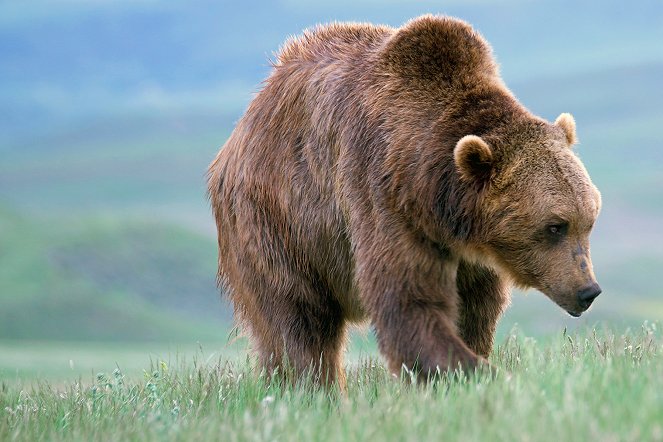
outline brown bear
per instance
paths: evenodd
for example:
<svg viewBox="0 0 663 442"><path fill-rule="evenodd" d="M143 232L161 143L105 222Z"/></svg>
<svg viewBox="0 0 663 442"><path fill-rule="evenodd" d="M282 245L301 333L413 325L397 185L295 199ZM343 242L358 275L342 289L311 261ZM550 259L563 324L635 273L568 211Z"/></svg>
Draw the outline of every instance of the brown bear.
<svg viewBox="0 0 663 442"><path fill-rule="evenodd" d="M511 286L538 288L573 316L579 316L600 292L592 270L588 238L601 205L600 195L571 147L576 140L574 119L563 113L553 124L533 115L518 102L502 81L489 44L465 22L450 17L422 16L397 29L366 24L335 24L319 27L287 42L279 53L272 72L208 170L209 194L218 229L219 283L227 289L238 319L248 327L262 364L270 371L287 361L298 374L312 369L322 383L343 382L342 357L348 324L370 321L390 370L412 369L423 379L440 369L477 367L491 352L496 322L509 302Z"/></svg>

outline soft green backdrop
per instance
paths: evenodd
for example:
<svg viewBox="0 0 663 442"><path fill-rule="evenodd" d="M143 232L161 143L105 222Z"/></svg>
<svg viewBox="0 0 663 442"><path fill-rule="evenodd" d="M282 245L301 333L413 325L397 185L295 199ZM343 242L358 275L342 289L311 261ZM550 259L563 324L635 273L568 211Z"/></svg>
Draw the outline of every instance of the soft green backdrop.
<svg viewBox="0 0 663 442"><path fill-rule="evenodd" d="M88 348L88 356L116 350L106 361L120 360L130 353L196 348L196 341L211 342L214 350L225 349L231 327L229 306L221 300L215 287L215 244L213 222L204 193L204 171L269 71L269 60L286 37L316 23L337 20L371 21L398 26L411 17L427 12L452 14L471 22L492 44L507 84L530 110L552 121L561 112L573 112L578 124L578 152L603 195L604 208L592 238L595 270L604 291L592 311L579 320L571 319L540 293L518 294L500 328L501 336L517 322L526 335L540 335L602 320L619 327L663 318L663 173L663 44L663 4L656 1L537 2L529 1L297 1L121 1L12 0L0 2L0 369L0 373L31 372L22 362L47 348L61 366Z"/></svg>

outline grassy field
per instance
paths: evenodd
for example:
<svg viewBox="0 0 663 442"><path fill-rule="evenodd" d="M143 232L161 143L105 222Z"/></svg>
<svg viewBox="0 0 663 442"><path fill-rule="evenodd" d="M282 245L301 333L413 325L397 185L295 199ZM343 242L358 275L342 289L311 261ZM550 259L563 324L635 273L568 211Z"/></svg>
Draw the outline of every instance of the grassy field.
<svg viewBox="0 0 663 442"><path fill-rule="evenodd" d="M141 375L124 373L121 364L115 369L63 383L49 383L46 377L34 384L4 379L0 385L0 440L164 440L344 440L663 440L663 336L657 324L645 324L640 328L619 333L606 329L590 329L571 335L564 333L539 342L513 331L497 347L491 361L502 369L496 377L445 377L434 385L416 386L406 371L399 382L391 377L377 359L365 359L348 365L348 386L346 395L316 390L305 382L295 387L283 387L250 370L250 363L241 357L230 361L224 356L212 358L203 354L172 359L152 359Z"/></svg>
<svg viewBox="0 0 663 442"><path fill-rule="evenodd" d="M663 321L663 229L663 131L663 65L661 7L657 2L577 2L571 8L567 2L478 1L470 2L392 1L383 9L373 0L219 2L191 8L191 2L77 2L56 0L36 2L0 2L0 313L0 440L195 440L199 438L225 440L663 440L663 333L652 324L640 327L644 319ZM504 370L496 379L446 379L433 386L412 386L406 372L401 382L391 378L379 361L371 334L353 334L348 356L348 394L329 394L306 387L282 388L252 372L245 341L232 337L229 305L215 286L217 248L214 223L205 194L205 170L270 69L270 55L286 37L320 21L353 20L398 25L423 12L452 14L472 22L493 45L506 83L527 108L552 121L561 111L575 114L581 144L575 148L603 195L603 210L591 240L595 271L604 291L589 314L572 319L540 293L517 294L500 325L493 363Z"/></svg>

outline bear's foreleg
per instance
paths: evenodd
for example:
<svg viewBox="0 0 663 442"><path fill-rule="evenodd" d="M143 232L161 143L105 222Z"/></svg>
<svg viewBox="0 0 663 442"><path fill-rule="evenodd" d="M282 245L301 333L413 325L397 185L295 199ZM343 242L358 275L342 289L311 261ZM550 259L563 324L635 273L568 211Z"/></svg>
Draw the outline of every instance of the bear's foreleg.
<svg viewBox="0 0 663 442"><path fill-rule="evenodd" d="M460 368L471 371L484 361L466 345L457 333L456 325L459 303L455 279L457 262L453 260L443 261L436 252L418 244L408 244L405 248L393 236L390 240L372 241L373 246L360 245L356 251L358 283L363 301L375 327L380 350L387 360L391 372L398 374L404 366L418 374L419 380L425 381L439 371Z"/></svg>
<svg viewBox="0 0 663 442"><path fill-rule="evenodd" d="M457 286L460 299L458 327L461 336L465 343L477 354L487 358L490 354L493 347L495 330L499 319L510 301L510 288L507 282L492 270L481 265L469 263L461 260L458 267L457 278Z"/></svg>

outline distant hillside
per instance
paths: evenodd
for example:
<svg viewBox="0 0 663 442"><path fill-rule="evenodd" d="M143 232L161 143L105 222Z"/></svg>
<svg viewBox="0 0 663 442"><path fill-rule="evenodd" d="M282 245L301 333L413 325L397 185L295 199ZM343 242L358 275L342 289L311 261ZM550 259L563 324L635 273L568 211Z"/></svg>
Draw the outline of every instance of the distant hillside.
<svg viewBox="0 0 663 442"><path fill-rule="evenodd" d="M202 237L180 228L158 223L117 220L81 220L63 226L57 219L35 221L24 218L4 208L0 212L0 338L80 340L168 340L183 341L223 338L229 322L228 309L224 305L215 286L216 251L213 243Z"/></svg>

